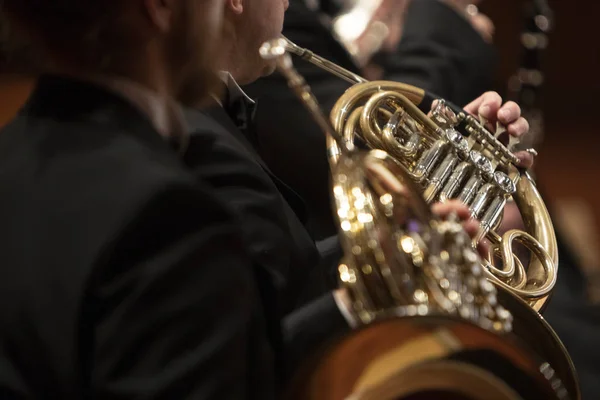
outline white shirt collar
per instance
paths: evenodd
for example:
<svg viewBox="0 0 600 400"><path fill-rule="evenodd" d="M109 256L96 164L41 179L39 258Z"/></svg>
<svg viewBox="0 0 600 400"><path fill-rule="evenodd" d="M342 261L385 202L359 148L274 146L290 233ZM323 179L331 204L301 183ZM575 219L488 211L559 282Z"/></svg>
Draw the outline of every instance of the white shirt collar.
<svg viewBox="0 0 600 400"><path fill-rule="evenodd" d="M142 112L150 121L153 126L163 137L170 138L175 138L182 137L188 132L182 110L179 104L172 99L166 99L161 97L156 93L149 89L131 80L115 77L93 76L90 80L115 92L124 97Z"/></svg>
<svg viewBox="0 0 600 400"><path fill-rule="evenodd" d="M115 77L93 76L91 80L119 94L128 100L146 116L150 121L152 125L161 136L167 139L174 139L178 144L180 153L186 150L189 138L188 129L181 106L175 100L163 98L151 90L131 80Z"/></svg>
<svg viewBox="0 0 600 400"><path fill-rule="evenodd" d="M218 75L221 80L225 83L229 96L230 101L233 101L242 97L252 104L256 102L247 95L239 85L234 78L229 72L225 71L219 71ZM217 101L219 105L223 106L222 101L215 96L212 97Z"/></svg>

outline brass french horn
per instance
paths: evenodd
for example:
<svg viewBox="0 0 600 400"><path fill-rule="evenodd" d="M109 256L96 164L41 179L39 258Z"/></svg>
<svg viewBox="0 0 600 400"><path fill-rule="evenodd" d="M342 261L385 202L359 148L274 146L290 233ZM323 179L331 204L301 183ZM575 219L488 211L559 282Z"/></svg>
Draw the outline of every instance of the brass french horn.
<svg viewBox="0 0 600 400"><path fill-rule="evenodd" d="M529 399L579 399L579 391L573 366L566 351L556 336L536 311L504 286L496 287L487 278L481 260L459 222L453 218L443 221L434 217L410 168L382 149L360 150L337 130L323 114L309 87L294 68L289 53L289 42L282 38L265 43L260 50L264 58L273 59L295 93L325 133L336 154L330 160L335 207L344 257L339 268L340 281L352 300L352 313L360 327L309 359L289 388L288 398L313 400L372 399L493 399L506 400Z"/></svg>
<svg viewBox="0 0 600 400"><path fill-rule="evenodd" d="M344 142L354 142L355 138L361 138L370 148L384 150L403 165L419 187L428 203L456 198L469 205L473 216L480 221L482 228L480 235L475 239L475 245L485 237L493 244L489 259L483 261L488 277L498 285L514 293L526 301L537 311L542 311L557 280L558 254L556 239L551 219L533 180L527 172L517 167L518 160L511 150L517 143L513 137L506 147L499 139L504 130L499 127L494 135L480 121L419 88L398 82L382 81L370 82L355 74L298 46L284 38L286 50L353 84L337 102L331 113L333 128L342 135ZM494 231L500 224L506 202L515 200L528 232L512 230L500 235ZM515 241L529 249L532 255L527 268L513 253L512 246ZM340 146L336 141L328 140L328 154L335 163ZM430 117L426 114L435 103Z"/></svg>

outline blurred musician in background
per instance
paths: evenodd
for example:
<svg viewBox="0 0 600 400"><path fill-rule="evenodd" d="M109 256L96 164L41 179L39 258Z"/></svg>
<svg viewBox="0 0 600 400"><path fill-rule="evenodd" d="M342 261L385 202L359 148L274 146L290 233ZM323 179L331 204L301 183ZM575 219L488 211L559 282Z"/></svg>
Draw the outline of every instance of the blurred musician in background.
<svg viewBox="0 0 600 400"><path fill-rule="evenodd" d="M336 39L344 45L357 65L361 68L368 79L375 80L390 74L389 69L395 68L386 68L387 60L393 60L403 33L406 14L408 7L413 0L350 0L344 2L348 5L337 11L330 23L325 18L324 23L330 26ZM487 43L493 43L494 26L491 20L485 15L479 12L477 5L481 1L449 0L439 0L469 21L473 29L478 32ZM432 21L431 17L435 12L428 3L423 3L421 12L411 9L410 22L412 26L429 13L431 15L421 22L427 24L440 21ZM311 8L319 10L326 15L332 15L331 7L327 7L328 1L324 0L318 6L313 4ZM432 43L420 42L413 42L419 46L431 46ZM414 27L408 33L414 35ZM426 85L430 85L434 82L422 82ZM464 68L457 64L456 68ZM450 31L449 35L455 34ZM418 34L423 35L420 30Z"/></svg>
<svg viewBox="0 0 600 400"><path fill-rule="evenodd" d="M386 15L401 14L401 18L389 17L396 23L403 21L400 43L400 31L389 37L386 54L378 55L374 61L383 72L382 79L406 82L423 88L462 106L490 88L492 73L495 63L494 51L489 42L494 25L480 23L481 14L467 12L468 4L479 2L459 0L415 0L409 1L392 1L387 3ZM335 229L331 211L327 175L329 166L326 155L324 137L287 88L285 81L279 75L258 81L244 89L261 104L256 114L256 142L260 153L271 169L306 200L310 213L310 224L314 237L321 240L333 234ZM331 25L323 22L321 7L329 5L331 1L309 2L302 0L291 0L286 16L283 33L292 41L356 73L361 73L360 67L348 51L334 36ZM310 85L327 113L348 87L348 83L306 62L299 61L296 66ZM278 112L268 112L274 108Z"/></svg>
<svg viewBox="0 0 600 400"><path fill-rule="evenodd" d="M237 231L238 225L209 188L186 170L177 155L185 148L186 132L177 100L185 100L189 88L197 100L211 93L214 82L210 61L214 59L223 8L220 0L159 1L73 0L3 0L2 12L50 61L23 110L0 133L0 304L0 395L1 399L46 398L75 399L149 398L242 399L275 399L272 346L268 339L252 270ZM210 153L211 137L204 135L204 150Z"/></svg>

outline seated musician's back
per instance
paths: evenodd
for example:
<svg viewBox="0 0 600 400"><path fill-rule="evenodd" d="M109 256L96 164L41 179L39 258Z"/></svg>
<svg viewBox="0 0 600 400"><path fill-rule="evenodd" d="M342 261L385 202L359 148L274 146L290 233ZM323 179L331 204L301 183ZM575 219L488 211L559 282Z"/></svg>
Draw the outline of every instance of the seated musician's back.
<svg viewBox="0 0 600 400"><path fill-rule="evenodd" d="M211 33L216 32L220 18L218 2L209 0L165 3L157 1L122 2L58 0L40 2L17 0L2 3L11 21L33 31L33 37L53 58L58 75L43 75L22 112L0 133L0 303L0 398L210 398L221 399L272 398L272 356L249 262L230 214L213 196L213 192L184 169L177 151L185 141L178 108L174 102L185 86L208 92L207 60L210 56ZM76 16L72 26L61 26L69 15ZM174 43L187 50L174 54ZM201 25L205 33L190 29ZM193 62L190 72L183 67ZM186 54L191 47L198 53Z"/></svg>

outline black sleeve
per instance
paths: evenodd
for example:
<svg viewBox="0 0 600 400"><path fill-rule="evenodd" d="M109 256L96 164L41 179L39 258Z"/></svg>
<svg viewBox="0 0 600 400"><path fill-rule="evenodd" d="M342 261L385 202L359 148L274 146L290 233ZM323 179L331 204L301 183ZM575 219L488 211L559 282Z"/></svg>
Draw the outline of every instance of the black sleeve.
<svg viewBox="0 0 600 400"><path fill-rule="evenodd" d="M273 399L272 356L264 332L251 270L232 221L222 207L206 193L181 185L161 189L131 221L116 241L104 269L95 277L87 315L100 315L99 320L93 321L93 354L90 370L93 398L127 399L136 398L169 399Z"/></svg>
<svg viewBox="0 0 600 400"><path fill-rule="evenodd" d="M254 263L262 268L270 274L278 289L277 305L281 315L286 314L307 300L326 292L328 288L324 276L318 269L319 255L314 243L306 229L288 205L269 175L259 162L257 155L249 151L231 132L221 131L216 134L217 138L209 152L203 151L202 140L210 132L197 130L190 137L190 143L185 158L187 164L198 178L210 184L224 203L238 214L241 221L240 228L244 235L245 243Z"/></svg>
<svg viewBox="0 0 600 400"><path fill-rule="evenodd" d="M286 351L286 362L288 370L292 373L314 354L323 349L337 338L351 331L350 327L338 307L331 292L285 317L283 324L283 332Z"/></svg>
<svg viewBox="0 0 600 400"><path fill-rule="evenodd" d="M411 2L407 11L402 40L397 51L379 60L385 71L384 79L404 82L423 88L459 105L464 105L491 88L496 59L493 47L484 41L480 34L475 31L467 20L445 4L438 0L420 0Z"/></svg>

